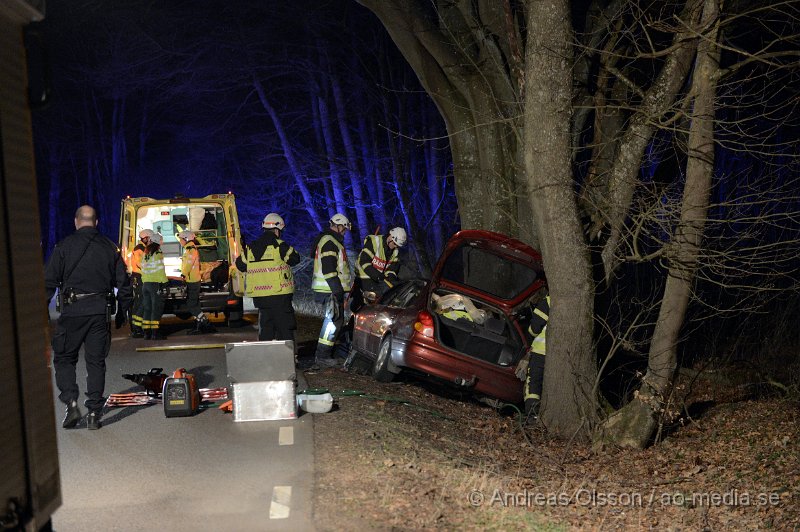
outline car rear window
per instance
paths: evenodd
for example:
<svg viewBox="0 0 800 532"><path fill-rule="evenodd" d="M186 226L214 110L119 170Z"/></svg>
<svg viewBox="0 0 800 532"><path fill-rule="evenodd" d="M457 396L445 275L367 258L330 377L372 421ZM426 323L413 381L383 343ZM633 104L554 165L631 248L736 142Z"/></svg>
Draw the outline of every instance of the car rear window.
<svg viewBox="0 0 800 532"><path fill-rule="evenodd" d="M537 271L525 265L511 259L465 243L450 254L445 263L440 277L445 280L467 286L502 299L511 300L526 290L538 277Z"/></svg>

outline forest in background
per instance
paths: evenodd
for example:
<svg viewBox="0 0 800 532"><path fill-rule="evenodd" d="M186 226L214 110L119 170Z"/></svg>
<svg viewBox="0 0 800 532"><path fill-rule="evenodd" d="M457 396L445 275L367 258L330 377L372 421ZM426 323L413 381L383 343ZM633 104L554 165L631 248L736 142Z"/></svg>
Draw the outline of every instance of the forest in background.
<svg viewBox="0 0 800 532"><path fill-rule="evenodd" d="M271 3L233 6L221 3L135 2L121 7L92 2L52 3L43 26L53 78L53 102L34 114L45 254L68 231L76 204L95 202L113 239L120 196L202 195L222 189L235 191L246 235L255 236L264 213L276 209L288 219L287 239L302 250L331 213L344 210L358 228L347 247L355 250L361 237L379 225L406 224L411 235L410 253L424 275L447 237L460 225L496 229L505 224L511 234L529 241L569 218L552 211L547 225L519 218L509 204L541 201L545 193L526 194L521 145L524 89L519 46L531 35L519 2L368 2L394 30L392 43L378 23L354 2ZM544 136L569 122L571 172L559 186L577 192L584 233L569 230L579 238L542 248L545 258L559 256L567 267L587 248L595 271L590 288L565 268L548 268L584 297L571 303L570 328L588 315L590 344L566 349L590 361L615 407L630 401L646 366L659 313L668 281L691 270L691 300L677 340L668 341L684 366L733 362L756 368L748 386L770 390L798 390L797 329L798 183L797 67L797 2L729 2L716 23L699 23L686 14L703 2L640 3L620 1L548 2L572 7L574 39L549 42L576 54L570 67L573 115L537 127ZM707 208L696 233L703 242L689 262L682 254L680 236L697 224L683 221L689 162L706 159L711 181ZM691 143L699 83L715 79L713 149L699 157ZM444 84L422 88L417 78L446 71L467 94L446 93ZM715 46L720 54L717 74L698 77L693 57L707 57ZM428 27L401 54L395 48L409 19ZM419 63L412 72L405 61L426 46L450 64ZM447 132L439 113L447 105L446 117L470 115L462 127L449 119ZM478 151L453 141L467 132L477 138ZM499 7L512 10L511 30L500 22ZM536 161L541 179L555 167ZM546 45L532 50L545 65Z"/></svg>
<svg viewBox="0 0 800 532"><path fill-rule="evenodd" d="M43 251L47 257L54 243L71 231L75 208L85 202L98 208L102 231L116 241L120 199L126 196L172 197L179 194L189 197L232 191L235 195L245 237L254 239L266 212L279 212L287 222L286 239L307 255L312 240L335 212L344 212L355 226L347 246L355 251L365 235L400 224L409 230L408 262L426 274L449 235L459 227L445 127L434 105L375 17L353 1L261 2L83 2L49 2L46 20L31 27L27 38L42 48L51 91L49 102L34 111L34 133L42 217Z"/></svg>

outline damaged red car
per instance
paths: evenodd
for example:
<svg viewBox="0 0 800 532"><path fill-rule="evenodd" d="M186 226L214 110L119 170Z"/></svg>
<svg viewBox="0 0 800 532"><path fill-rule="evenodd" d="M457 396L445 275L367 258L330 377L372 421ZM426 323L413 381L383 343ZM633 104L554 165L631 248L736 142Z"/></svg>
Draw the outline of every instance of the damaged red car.
<svg viewBox="0 0 800 532"><path fill-rule="evenodd" d="M449 240L430 280L411 280L394 287L375 303L363 306L354 316L351 350L345 366L350 369L367 369L377 381L388 382L402 371L410 370L428 375L481 397L515 403L522 402L522 381L515 376L515 368L528 349L530 341L526 333L533 307L542 296L546 282L540 253L522 242L500 234L481 230L465 230L457 233Z"/></svg>

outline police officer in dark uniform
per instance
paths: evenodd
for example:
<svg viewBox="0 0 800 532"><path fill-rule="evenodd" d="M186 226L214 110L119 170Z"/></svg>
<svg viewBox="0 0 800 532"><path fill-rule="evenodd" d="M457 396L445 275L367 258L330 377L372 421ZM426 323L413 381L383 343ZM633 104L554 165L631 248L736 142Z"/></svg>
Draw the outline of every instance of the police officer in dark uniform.
<svg viewBox="0 0 800 532"><path fill-rule="evenodd" d="M94 208L85 205L77 209L74 220L76 232L59 242L54 249L45 270L45 285L48 305L58 287L61 313L52 342L56 383L60 392L59 399L67 405L62 427L69 428L76 426L82 415L78 405L79 390L76 380L76 366L80 349L83 344L87 375L86 406L88 410L87 427L92 430L100 428L100 419L104 403L105 361L111 344L110 317L114 311L113 288L117 288L118 306L115 319L117 329L124 325L132 297L132 290L124 262L115 244L97 231L97 216Z"/></svg>

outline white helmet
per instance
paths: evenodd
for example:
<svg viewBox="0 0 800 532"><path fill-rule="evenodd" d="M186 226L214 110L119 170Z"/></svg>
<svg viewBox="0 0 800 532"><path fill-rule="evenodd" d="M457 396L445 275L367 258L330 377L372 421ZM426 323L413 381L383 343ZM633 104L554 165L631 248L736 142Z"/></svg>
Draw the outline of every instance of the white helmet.
<svg viewBox="0 0 800 532"><path fill-rule="evenodd" d="M154 232L150 229L144 229L139 232L139 237L142 241L146 238L151 238L154 234Z"/></svg>
<svg viewBox="0 0 800 532"><path fill-rule="evenodd" d="M163 243L163 236L159 233L154 233L150 238L152 243L154 243L160 245Z"/></svg>
<svg viewBox="0 0 800 532"><path fill-rule="evenodd" d="M179 239L183 239L187 241L187 242L191 241L195 239L195 233L189 230L184 230L177 234Z"/></svg>
<svg viewBox="0 0 800 532"><path fill-rule="evenodd" d="M267 229L277 228L281 231L283 231L285 227L285 223L283 219L279 214L275 213L269 213L264 217L262 224L262 228Z"/></svg>
<svg viewBox="0 0 800 532"><path fill-rule="evenodd" d="M401 227L396 227L391 229L389 233L389 240L394 242L398 247L402 247L406 244L407 240L407 234L405 230Z"/></svg>
<svg viewBox="0 0 800 532"><path fill-rule="evenodd" d="M348 218L344 214L336 213L330 220L331 226L338 225L344 225L347 230L351 230L352 226Z"/></svg>

